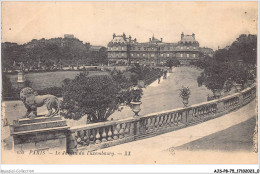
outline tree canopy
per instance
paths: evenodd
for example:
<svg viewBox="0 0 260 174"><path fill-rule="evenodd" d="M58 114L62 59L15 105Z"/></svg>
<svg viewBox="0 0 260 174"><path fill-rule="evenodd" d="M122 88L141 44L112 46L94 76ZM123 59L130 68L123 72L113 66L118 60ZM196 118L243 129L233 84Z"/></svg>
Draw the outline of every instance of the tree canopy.
<svg viewBox="0 0 260 174"><path fill-rule="evenodd" d="M135 90L131 90L126 80L120 74L109 76L94 76L90 77L85 74L81 73L72 80L66 79L63 84L63 101L61 107L62 110L61 115L67 118L76 120L80 119L83 115L88 115L89 120L92 122L106 121L108 117L112 114L117 110L120 109L120 105L124 103L128 104L139 95L140 100L142 93L135 93ZM142 89L138 89L139 91Z"/></svg>
<svg viewBox="0 0 260 174"><path fill-rule="evenodd" d="M197 80L199 85L204 84L208 89L213 90L218 89L222 89L227 81L232 81L238 84L245 84L247 80L252 79L256 76L256 71L257 49L257 39L256 35L248 35L242 34L229 46L223 49L217 50L212 58L204 58L197 64L195 64L201 68L204 68L204 72L199 76Z"/></svg>

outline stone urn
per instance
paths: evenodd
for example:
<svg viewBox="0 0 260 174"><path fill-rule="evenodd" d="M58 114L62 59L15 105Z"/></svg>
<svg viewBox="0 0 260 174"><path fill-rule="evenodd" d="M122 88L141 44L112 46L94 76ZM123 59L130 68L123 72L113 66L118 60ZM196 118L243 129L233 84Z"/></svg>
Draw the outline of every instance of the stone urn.
<svg viewBox="0 0 260 174"><path fill-rule="evenodd" d="M182 96L183 103L185 107L187 107L189 102L188 103L189 96Z"/></svg>
<svg viewBox="0 0 260 174"><path fill-rule="evenodd" d="M140 105L141 107L142 102L140 101L133 102L135 101L131 102L131 107L132 111L136 114L133 116L138 116L138 114L141 110Z"/></svg>
<svg viewBox="0 0 260 174"><path fill-rule="evenodd" d="M144 80L138 80L137 82L137 86L140 88L144 88L145 86L145 84Z"/></svg>
<svg viewBox="0 0 260 174"><path fill-rule="evenodd" d="M242 87L242 84L235 84L235 85L237 92L241 91Z"/></svg>

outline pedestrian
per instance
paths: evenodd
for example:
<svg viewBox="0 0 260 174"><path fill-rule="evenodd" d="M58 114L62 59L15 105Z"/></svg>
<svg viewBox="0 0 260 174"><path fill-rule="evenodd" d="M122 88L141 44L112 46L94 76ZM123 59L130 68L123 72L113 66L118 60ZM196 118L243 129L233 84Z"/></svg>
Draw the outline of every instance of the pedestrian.
<svg viewBox="0 0 260 174"><path fill-rule="evenodd" d="M160 76L158 79L158 84L160 84Z"/></svg>

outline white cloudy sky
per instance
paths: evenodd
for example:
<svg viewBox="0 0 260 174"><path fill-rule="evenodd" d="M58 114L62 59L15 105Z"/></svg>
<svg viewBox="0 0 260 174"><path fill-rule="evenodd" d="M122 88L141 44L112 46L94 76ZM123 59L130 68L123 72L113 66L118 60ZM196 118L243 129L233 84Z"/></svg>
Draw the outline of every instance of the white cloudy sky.
<svg viewBox="0 0 260 174"><path fill-rule="evenodd" d="M34 39L61 37L65 34L73 34L82 41L89 42L93 45L101 45L105 46L112 38L112 33L121 34L124 32L134 38L136 37L139 42L144 42L149 40L153 33L158 38L163 38L165 42L177 42L180 38L181 31L188 35L194 33L201 46L206 46L215 49L219 46L223 47L231 43L242 33L249 34L257 34L257 2L2 2L2 42L16 42L21 44Z"/></svg>

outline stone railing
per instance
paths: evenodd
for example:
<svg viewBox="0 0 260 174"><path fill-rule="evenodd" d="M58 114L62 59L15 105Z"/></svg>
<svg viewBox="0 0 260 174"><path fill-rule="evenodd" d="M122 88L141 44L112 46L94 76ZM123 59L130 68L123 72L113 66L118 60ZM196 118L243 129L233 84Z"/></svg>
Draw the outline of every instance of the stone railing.
<svg viewBox="0 0 260 174"><path fill-rule="evenodd" d="M128 142L161 134L203 122L220 116L226 114L247 104L255 98L256 94L256 87L255 85L242 91L222 98L194 105L188 107L170 110L146 115L142 116L129 118L121 120L104 122L75 127L71 127L68 131L67 140L67 153L73 153L82 150L94 150Z"/></svg>

